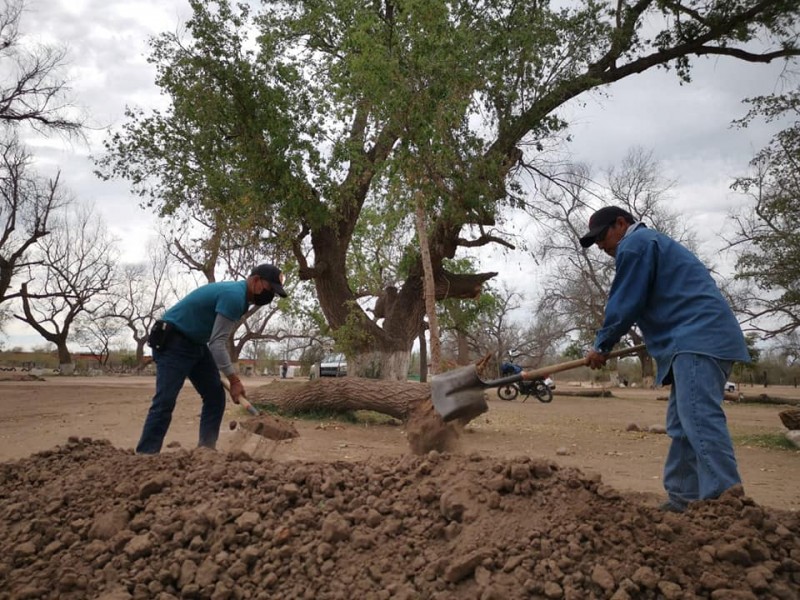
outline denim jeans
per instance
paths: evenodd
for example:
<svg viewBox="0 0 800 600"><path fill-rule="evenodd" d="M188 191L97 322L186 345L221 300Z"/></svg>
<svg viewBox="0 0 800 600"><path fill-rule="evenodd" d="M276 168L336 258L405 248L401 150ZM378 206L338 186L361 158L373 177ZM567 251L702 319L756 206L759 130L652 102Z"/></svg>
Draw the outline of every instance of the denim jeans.
<svg viewBox="0 0 800 600"><path fill-rule="evenodd" d="M157 366L156 375L156 390L136 450L138 454L154 454L160 452L165 437L170 424L177 397L187 377L200 395L202 399L198 446L215 448L225 408L225 392L220 379L219 371L207 346L195 344L178 334L174 334L164 349L152 351Z"/></svg>
<svg viewBox="0 0 800 600"><path fill-rule="evenodd" d="M732 367L732 362L719 360L707 355L681 353L674 357L672 367L673 382L669 397L666 418L666 430L672 441L666 460L664 471L664 486L671 504L682 510L691 501L715 498L731 487L741 482L722 404L725 384Z"/></svg>

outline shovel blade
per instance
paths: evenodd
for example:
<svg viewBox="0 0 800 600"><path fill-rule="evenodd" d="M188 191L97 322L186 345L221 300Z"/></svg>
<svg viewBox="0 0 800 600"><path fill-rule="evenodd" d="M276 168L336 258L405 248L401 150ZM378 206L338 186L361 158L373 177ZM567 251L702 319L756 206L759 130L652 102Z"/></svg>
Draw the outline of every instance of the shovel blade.
<svg viewBox="0 0 800 600"><path fill-rule="evenodd" d="M487 411L488 407L484 391L485 385L480 378L476 366L472 365L433 376L431 380L431 395L433 406L445 422L460 418L471 419Z"/></svg>

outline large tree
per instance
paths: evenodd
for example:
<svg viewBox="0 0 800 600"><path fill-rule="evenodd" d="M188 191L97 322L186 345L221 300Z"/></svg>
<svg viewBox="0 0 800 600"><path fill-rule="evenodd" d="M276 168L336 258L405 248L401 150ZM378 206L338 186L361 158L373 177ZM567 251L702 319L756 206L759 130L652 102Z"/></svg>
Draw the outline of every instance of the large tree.
<svg viewBox="0 0 800 600"><path fill-rule="evenodd" d="M154 40L152 58L159 70L158 83L173 101L166 113L131 111L128 123L110 139L102 167L106 175L128 178L147 201L167 213L182 205L222 207L253 227L281 230L273 242L287 244L295 254L300 279L313 281L324 317L356 366L360 356L380 352L383 377L405 378L412 345L424 324L423 270L413 220L417 199L423 198L436 299L475 297L495 273L453 274L443 266L461 250L505 241L497 226L504 207L521 201L517 175L523 170L541 173L540 142L566 128L557 111L570 100L653 67L674 67L679 77L689 80L692 57L721 56L761 63L798 54L793 34L797 16L796 3L783 0L721 0L702 3L673 1L585 2L558 8L533 0L462 1L419 0L266 2L260 15L234 11L225 3L193 2L194 16L187 25L188 40L167 33ZM399 224L392 233L405 252L395 266L379 265L381 281L353 264L350 250L361 232L362 214L385 213ZM380 320L369 318L368 307L391 290L393 301ZM761 52L752 49L751 40L768 39L773 46Z"/></svg>

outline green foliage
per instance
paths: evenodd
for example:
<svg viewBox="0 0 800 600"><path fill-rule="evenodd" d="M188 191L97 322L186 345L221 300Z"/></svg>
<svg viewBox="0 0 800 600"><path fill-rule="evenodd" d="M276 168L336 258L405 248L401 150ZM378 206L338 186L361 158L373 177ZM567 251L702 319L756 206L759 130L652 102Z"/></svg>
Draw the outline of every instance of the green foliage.
<svg viewBox="0 0 800 600"><path fill-rule="evenodd" d="M521 172L547 177L546 142L566 130L558 109L575 98L649 68L671 64L688 80L689 56L743 54L742 42L775 34L783 45L777 55L795 53L791 31L797 8L787 1L715 0L703 4L574 2L552 5L532 0L396 0L385 2L354 0L308 0L263 2L259 14L227 2L192 0L193 15L186 26L187 40L168 33L153 39L151 59L159 72L157 82L172 103L164 113L129 110L127 123L107 141L107 155L97 163L103 176L127 178L146 203L168 216L184 209L224 230L233 225L245 244L266 232L297 259L301 277L315 280L326 318L342 347L359 348L391 344L411 348L418 324L392 324L383 331L365 314L366 298L391 285L405 292L406 302L419 284L418 248L409 217L418 198L424 202L435 269L466 245L476 248L503 239L499 226L505 207L540 201L521 197L525 185Z"/></svg>
<svg viewBox="0 0 800 600"><path fill-rule="evenodd" d="M350 356L364 351L364 349L370 347L370 339L368 331L363 325L361 321L364 317L362 311L350 310L347 314L347 318L345 324L334 331L329 332L335 341L336 348L342 351L345 355Z"/></svg>
<svg viewBox="0 0 800 600"><path fill-rule="evenodd" d="M382 205L374 202L362 209L347 256L347 266L351 286L357 290L362 290L371 295L377 295L386 287L404 279L408 274L413 253L407 251L414 229L412 214L400 204L388 202Z"/></svg>
<svg viewBox="0 0 800 600"><path fill-rule="evenodd" d="M781 433L762 433L758 434L732 434L733 443L738 446L750 446L772 450L789 451L800 454L800 451Z"/></svg>
<svg viewBox="0 0 800 600"><path fill-rule="evenodd" d="M185 26L192 40L186 45L173 34L162 34L151 41L152 54L149 60L157 66L156 84L173 100L166 113L155 111L147 117L142 110L130 108L126 111L128 122L105 143L107 153L98 163L104 177L121 177L129 180L146 205L157 208L161 214L172 215L182 205L205 211L223 210L232 219L249 220L252 224L268 225L275 210L284 209L291 215L291 206L287 207L284 198L297 196L292 175L298 167L289 151L295 141L285 93L276 85L268 85L270 78L264 67L270 58L246 49L249 11L243 6L237 14L225 1L209 4L193 0L194 15Z"/></svg>
<svg viewBox="0 0 800 600"><path fill-rule="evenodd" d="M490 286L486 286L477 299L467 299L447 298L437 304L437 314L440 328L444 331L448 330L466 332L470 331L481 317L490 318L501 308ZM472 259L464 258L464 259L444 261L444 266L450 273L474 273L477 269Z"/></svg>
<svg viewBox="0 0 800 600"><path fill-rule="evenodd" d="M285 418L294 418L306 421L341 423L369 426L396 425L400 423L389 415L367 410L337 410L322 408L318 408L294 412L284 411L271 404L256 404L257 408L265 413Z"/></svg>
<svg viewBox="0 0 800 600"><path fill-rule="evenodd" d="M579 341L573 341L566 347L563 353L564 359L575 360L585 357L584 348Z"/></svg>
<svg viewBox="0 0 800 600"><path fill-rule="evenodd" d="M751 365L757 364L759 360L761 355L761 351L756 345L758 341L758 336L752 333L748 333L745 337L745 339L751 361Z"/></svg>

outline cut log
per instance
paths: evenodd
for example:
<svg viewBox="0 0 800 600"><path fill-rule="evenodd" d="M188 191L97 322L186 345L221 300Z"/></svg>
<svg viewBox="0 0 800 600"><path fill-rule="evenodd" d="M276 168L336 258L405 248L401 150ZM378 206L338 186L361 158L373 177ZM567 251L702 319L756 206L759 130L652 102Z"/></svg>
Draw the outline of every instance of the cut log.
<svg viewBox="0 0 800 600"><path fill-rule="evenodd" d="M430 400L430 388L428 384L410 381L377 380L355 377L342 377L340 378L318 378L301 385L283 386L272 385L262 386L248 393L248 398L252 403L272 405L288 413L306 412L321 409L339 412L358 410L369 410L388 415L403 421L407 421L412 411L425 400Z"/></svg>
<svg viewBox="0 0 800 600"><path fill-rule="evenodd" d="M439 414L432 408L430 384L410 381L377 380L354 377L338 378L319 378L302 385L281 386L274 384L260 387L249 392L248 398L252 403L271 405L286 413L295 413L319 410L343 411L369 410L388 415L402 421L405 425L409 444L413 453L422 454L432 450L452 450L467 421L444 422Z"/></svg>
<svg viewBox="0 0 800 600"><path fill-rule="evenodd" d="M771 396L765 394L749 395L739 394L737 402L771 404L783 405L800 406L800 400L796 399Z"/></svg>
<svg viewBox="0 0 800 600"><path fill-rule="evenodd" d="M613 393L608 389L593 389L589 390L556 390L552 393L558 396L581 397L613 397Z"/></svg>

